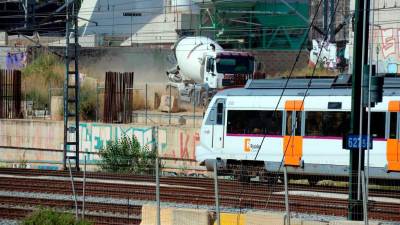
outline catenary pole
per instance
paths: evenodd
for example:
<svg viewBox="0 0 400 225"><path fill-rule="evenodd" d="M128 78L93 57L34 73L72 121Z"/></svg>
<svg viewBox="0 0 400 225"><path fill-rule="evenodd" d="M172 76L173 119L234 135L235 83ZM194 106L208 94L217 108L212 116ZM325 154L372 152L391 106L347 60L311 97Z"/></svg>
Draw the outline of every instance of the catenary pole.
<svg viewBox="0 0 400 225"><path fill-rule="evenodd" d="M355 0L355 9L354 14L355 18L354 23L353 61L352 76L352 94L351 115L350 134L367 134L364 131L367 127L365 122L366 116L364 104L362 104L362 74L364 65L367 64L368 54L368 32L369 24L363 21L369 21L368 19L370 0ZM362 199L358 198L361 196L358 182L360 181L359 177L360 175L359 170L364 171L364 161L365 155L364 150L359 148L350 150L349 175L349 195L348 220L363 220L363 210Z"/></svg>

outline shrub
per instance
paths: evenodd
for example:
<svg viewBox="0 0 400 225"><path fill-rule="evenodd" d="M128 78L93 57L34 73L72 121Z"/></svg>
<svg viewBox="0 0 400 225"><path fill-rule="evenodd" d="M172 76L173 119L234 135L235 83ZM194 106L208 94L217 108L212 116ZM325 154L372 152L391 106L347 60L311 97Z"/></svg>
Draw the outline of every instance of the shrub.
<svg viewBox="0 0 400 225"><path fill-rule="evenodd" d="M92 225L93 223L84 220L76 221L73 215L71 214L63 213L59 212L49 209L41 209L37 211L35 211L27 217L21 222L21 225Z"/></svg>
<svg viewBox="0 0 400 225"><path fill-rule="evenodd" d="M106 171L112 172L116 172L131 173L140 174L151 173L151 168L154 168L157 155L155 150L150 150L146 147L141 147L136 137L124 136L117 141L112 141L108 143L106 147L100 150L100 155L102 159L101 168Z"/></svg>

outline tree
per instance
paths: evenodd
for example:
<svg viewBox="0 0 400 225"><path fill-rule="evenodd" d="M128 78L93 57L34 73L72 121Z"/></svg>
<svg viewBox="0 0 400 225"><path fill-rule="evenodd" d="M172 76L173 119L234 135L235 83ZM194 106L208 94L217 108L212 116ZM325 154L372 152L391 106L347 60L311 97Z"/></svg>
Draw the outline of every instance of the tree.
<svg viewBox="0 0 400 225"><path fill-rule="evenodd" d="M157 155L156 150L149 150L147 146L142 147L135 136L130 137L125 135L117 141L112 141L107 144L106 147L100 150L100 155L102 159L101 168L106 171L113 172L133 173L138 174L147 174L152 172L152 168L154 168Z"/></svg>

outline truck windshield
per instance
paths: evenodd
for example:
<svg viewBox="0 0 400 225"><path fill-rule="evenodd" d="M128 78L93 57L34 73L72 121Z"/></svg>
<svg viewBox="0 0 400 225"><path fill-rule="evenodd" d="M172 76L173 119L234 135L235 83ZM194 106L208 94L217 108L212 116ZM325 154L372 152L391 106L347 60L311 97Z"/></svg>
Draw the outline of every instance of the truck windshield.
<svg viewBox="0 0 400 225"><path fill-rule="evenodd" d="M216 68L218 73L233 74L249 74L253 73L254 66L254 62L253 58L247 57L234 57L230 58L225 57L221 58L217 58L216 61Z"/></svg>

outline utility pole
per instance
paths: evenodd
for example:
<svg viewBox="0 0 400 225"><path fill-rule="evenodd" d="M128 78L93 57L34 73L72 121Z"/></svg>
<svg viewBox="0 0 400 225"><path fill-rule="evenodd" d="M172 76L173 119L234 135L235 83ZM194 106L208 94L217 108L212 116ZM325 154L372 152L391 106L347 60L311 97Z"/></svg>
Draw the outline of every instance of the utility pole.
<svg viewBox="0 0 400 225"><path fill-rule="evenodd" d="M35 25L35 12L36 4L35 0L24 0L23 5L25 13L25 24L24 28L27 29L32 29Z"/></svg>
<svg viewBox="0 0 400 225"><path fill-rule="evenodd" d="M67 161L71 160L75 160L75 170L80 171L79 164L79 89L80 85L79 74L79 62L78 17L78 8L75 0L72 0L72 11L69 3L66 7L66 36L65 63L66 69L64 87L64 146L63 163L64 169L67 169ZM72 35L74 39L73 43L70 43L70 38ZM71 71L71 64L73 68Z"/></svg>
<svg viewBox="0 0 400 225"><path fill-rule="evenodd" d="M323 4L323 23L324 33L326 36L329 29L328 25L329 11L329 0L322 0L324 1Z"/></svg>
<svg viewBox="0 0 400 225"><path fill-rule="evenodd" d="M367 126L366 119L367 117L365 107L362 103L362 79L363 67L368 63L368 46L369 16L370 0L355 0L355 8L354 33L353 54L352 89L351 119L350 134L357 135L361 134L365 136ZM364 169L364 162L365 154L364 149L358 148L354 148L350 150L349 175L349 193L348 220L356 220L360 221L363 220L363 210L361 189L359 187L360 177L359 168L362 172ZM367 21L365 24L363 20Z"/></svg>
<svg viewBox="0 0 400 225"><path fill-rule="evenodd" d="M336 8L335 4L335 0L330 0L330 23L329 21L330 26L329 29L330 33L329 38L329 42L334 43L335 41L336 30L335 27L335 8ZM341 4L339 0L337 3L337 4Z"/></svg>

